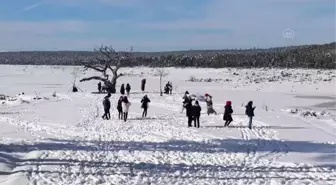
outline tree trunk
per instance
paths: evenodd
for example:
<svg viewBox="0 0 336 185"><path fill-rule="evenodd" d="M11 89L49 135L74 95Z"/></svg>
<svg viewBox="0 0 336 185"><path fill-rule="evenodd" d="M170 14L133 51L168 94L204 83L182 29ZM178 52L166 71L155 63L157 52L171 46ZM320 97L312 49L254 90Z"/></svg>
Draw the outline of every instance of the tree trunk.
<svg viewBox="0 0 336 185"><path fill-rule="evenodd" d="M116 86L115 88L116 85L111 82L107 82L109 83L106 83L107 89L106 89L108 93L115 94L116 92Z"/></svg>
<svg viewBox="0 0 336 185"><path fill-rule="evenodd" d="M108 93L115 94L116 92L116 85L118 77L116 73L114 75L113 73L112 79L109 81L108 79L106 85L108 87L107 90Z"/></svg>
<svg viewBox="0 0 336 185"><path fill-rule="evenodd" d="M111 80L111 93L115 94L116 92L116 88L117 78L118 78L117 74L114 74Z"/></svg>

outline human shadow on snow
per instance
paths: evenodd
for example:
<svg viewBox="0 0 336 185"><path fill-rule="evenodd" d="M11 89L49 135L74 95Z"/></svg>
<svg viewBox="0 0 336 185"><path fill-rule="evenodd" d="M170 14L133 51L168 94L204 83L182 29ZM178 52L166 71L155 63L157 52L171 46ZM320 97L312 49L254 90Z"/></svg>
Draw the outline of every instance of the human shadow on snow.
<svg viewBox="0 0 336 185"><path fill-rule="evenodd" d="M138 117L128 118L128 120L161 120L159 121L166 120L171 120L171 118L160 116L156 116L158 117Z"/></svg>
<svg viewBox="0 0 336 185"><path fill-rule="evenodd" d="M223 153L247 153L247 150L257 152L274 153L285 153L289 152L308 153L315 153L320 155L314 160L319 161L324 161L323 156L328 156L328 158L336 153L336 144L321 143L317 143L305 141L283 141L277 140L255 139L246 140L240 139L229 139L215 139L208 142L199 142L183 140L172 140L165 142L154 142L122 141L86 141L58 140L52 139L47 142L43 142L32 144L0 144L0 152L12 153L21 152L28 152L42 150L60 150L83 151L112 151L116 152L121 151L127 151L131 152L138 151L156 151L179 152ZM335 168L336 164L330 160L327 164Z"/></svg>
<svg viewBox="0 0 336 185"><path fill-rule="evenodd" d="M253 139L249 140L235 139L215 139L210 142L201 142L181 140L172 140L165 142L148 142L126 141L82 141L50 139L49 141L32 144L0 144L0 163L5 163L16 167L30 165L36 166L40 165L53 166L58 166L62 165L67 166L78 166L96 168L98 169L105 168L99 172L81 172L77 173L66 170L62 171L42 170L35 171L30 169L19 168L13 172L0 171L0 175L8 175L20 172L32 172L49 174L54 173L72 175L108 175L121 174L133 176L141 172L146 176L164 175L174 178L213 179L229 180L232 179L251 179L251 173L259 172L260 175L252 178L264 178L309 179L313 180L312 176L306 175L289 177L288 172L296 173L303 173L316 172L313 167L306 166L302 167L272 166L263 166L259 167L240 165L214 164L187 164L183 163L171 164L162 163L156 164L149 162L144 162L140 163L119 161L113 162L103 156L97 160L103 161L68 159L46 158L34 158L22 159L15 157L15 153L26 153L34 151L78 151L89 152L102 152L103 155L106 151L120 152L121 151L131 153L141 151L156 151L192 153L192 152L215 153L247 153L247 150L251 151L272 153L283 152L320 153L318 160L324 161L326 157L336 154L336 145L303 141L288 141ZM334 168L335 167L330 160L330 165L327 163L318 167ZM218 172L219 173L225 172L226 175L219 177L210 174ZM330 180L335 180L335 176L329 176ZM128 172L120 172L120 168L126 170ZM71 157L76 158L76 156Z"/></svg>
<svg viewBox="0 0 336 185"><path fill-rule="evenodd" d="M287 126L253 126L252 129L306 129L306 127L297 127L293 126L295 127ZM248 126L234 126L234 125L226 127L222 126L215 125L217 126L200 126L203 128L225 128L223 129L230 128L248 128Z"/></svg>
<svg viewBox="0 0 336 185"><path fill-rule="evenodd" d="M91 172L72 172L69 170L57 170L53 171L49 170L34 170L30 169L16 170L12 172L0 171L0 175L9 175L22 172L50 174L54 173L58 174L75 175L117 175L138 176L139 172L142 172L140 176L147 177L152 177L157 175L175 178L210 179L226 180L239 179L250 179L252 174L259 173L259 175L253 175L253 178L281 179L285 178L289 180L302 179L318 180L314 178L306 176L298 177L300 176L293 176L289 177L287 173L305 173L316 172L315 167L321 167L326 168L329 166L317 166L311 167L307 166L303 167L266 166L252 167L253 166L235 165L218 165L196 164L189 165L184 163L169 164L163 163L156 164L148 162L142 162L138 163L132 162L123 162L125 161L118 162L85 160L69 159L41 158L21 159L7 155L16 167L29 165L30 166L40 166L42 165L51 167L62 166L72 167L71 166L91 168L98 168L99 170ZM335 177L329 176L326 180L330 181L335 179ZM220 173L222 173L221 177L214 175ZM103 166L104 170L101 169Z"/></svg>

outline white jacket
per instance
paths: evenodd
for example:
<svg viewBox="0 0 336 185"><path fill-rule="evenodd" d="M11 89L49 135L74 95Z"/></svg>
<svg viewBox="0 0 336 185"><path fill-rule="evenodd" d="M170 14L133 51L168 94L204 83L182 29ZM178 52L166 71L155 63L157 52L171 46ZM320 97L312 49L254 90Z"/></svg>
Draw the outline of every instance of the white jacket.
<svg viewBox="0 0 336 185"><path fill-rule="evenodd" d="M122 110L124 113L128 113L130 105L132 104L129 102L128 103L122 102Z"/></svg>
<svg viewBox="0 0 336 185"><path fill-rule="evenodd" d="M212 99L209 95L206 99L207 107L208 109L212 109L213 107Z"/></svg>

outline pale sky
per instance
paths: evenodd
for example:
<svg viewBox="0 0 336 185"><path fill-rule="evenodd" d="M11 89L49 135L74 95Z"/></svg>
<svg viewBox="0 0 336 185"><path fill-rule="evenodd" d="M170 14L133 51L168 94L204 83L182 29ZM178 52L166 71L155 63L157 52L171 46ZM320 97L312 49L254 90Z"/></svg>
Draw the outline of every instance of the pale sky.
<svg viewBox="0 0 336 185"><path fill-rule="evenodd" d="M8 0L0 3L0 50L10 51L25 50L90 50L102 44L114 46L118 50L124 50L132 46L137 51L153 51L176 50L244 48L259 47L263 48L279 46L328 43L335 41L335 0L168 0L58 0ZM293 30L294 38L288 39L284 38L283 33L287 29Z"/></svg>

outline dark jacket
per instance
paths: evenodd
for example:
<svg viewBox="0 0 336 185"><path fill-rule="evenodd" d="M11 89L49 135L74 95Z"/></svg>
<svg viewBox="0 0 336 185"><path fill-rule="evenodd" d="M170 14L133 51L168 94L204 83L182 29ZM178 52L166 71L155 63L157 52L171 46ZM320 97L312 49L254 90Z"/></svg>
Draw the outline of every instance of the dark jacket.
<svg viewBox="0 0 336 185"><path fill-rule="evenodd" d="M186 104L187 103L189 99L187 95L184 95L183 98L183 104Z"/></svg>
<svg viewBox="0 0 336 185"><path fill-rule="evenodd" d="M197 105L193 105L192 108L192 116L199 117L201 114L201 109L202 111L201 106Z"/></svg>
<svg viewBox="0 0 336 185"><path fill-rule="evenodd" d="M192 116L192 99L190 98L188 98L186 104L185 102L186 114L187 117Z"/></svg>
<svg viewBox="0 0 336 185"><path fill-rule="evenodd" d="M148 104L150 101L151 100L147 97L143 97L141 101L142 105L141 104L141 108L147 109L148 108Z"/></svg>
<svg viewBox="0 0 336 185"><path fill-rule="evenodd" d="M110 109L111 105L110 101L108 97L105 97L103 101L103 105L105 110L106 110Z"/></svg>
<svg viewBox="0 0 336 185"><path fill-rule="evenodd" d="M233 112L232 106L230 105L225 105L224 109L225 108L223 119L223 120L227 121L228 120L232 120L232 116L231 115Z"/></svg>
<svg viewBox="0 0 336 185"><path fill-rule="evenodd" d="M119 99L117 104L117 108L118 112L122 112L122 99Z"/></svg>
<svg viewBox="0 0 336 185"><path fill-rule="evenodd" d="M121 94L125 94L125 88L123 83L120 88L120 92Z"/></svg>
<svg viewBox="0 0 336 185"><path fill-rule="evenodd" d="M144 91L145 89L146 79L142 79L141 84L141 90Z"/></svg>
<svg viewBox="0 0 336 185"><path fill-rule="evenodd" d="M128 103L129 101L127 97L124 97L122 100L123 103Z"/></svg>
<svg viewBox="0 0 336 185"><path fill-rule="evenodd" d="M128 93L131 89L131 87L128 83L126 86L126 90Z"/></svg>
<svg viewBox="0 0 336 185"><path fill-rule="evenodd" d="M254 117L255 116L254 113L255 107L252 107L252 103L253 104L251 101L249 102L248 103L245 107L246 107L245 114L249 117Z"/></svg>

